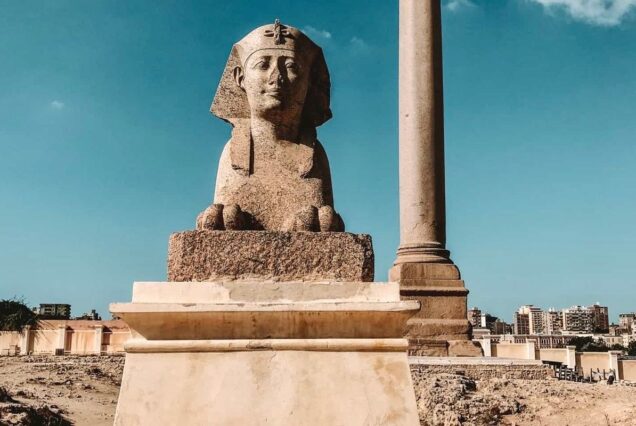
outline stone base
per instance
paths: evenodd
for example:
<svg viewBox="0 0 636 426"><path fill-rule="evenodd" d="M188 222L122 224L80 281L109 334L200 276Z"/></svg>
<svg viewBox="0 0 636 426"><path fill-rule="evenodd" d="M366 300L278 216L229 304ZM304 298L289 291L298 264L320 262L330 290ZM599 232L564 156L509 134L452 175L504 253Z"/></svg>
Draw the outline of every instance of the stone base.
<svg viewBox="0 0 636 426"><path fill-rule="evenodd" d="M369 235L338 232L286 232L264 231L186 231L171 235L169 243L168 266L168 280L181 282L198 281L264 280L285 281L353 281L372 282L374 277L374 257L371 238Z"/></svg>
<svg viewBox="0 0 636 426"><path fill-rule="evenodd" d="M467 299L468 291L465 287L457 266L451 263L401 263L393 266L389 274L390 281L400 282L400 293L403 300L415 300L420 302L420 311L408 321L409 354L413 355L434 356L484 356L481 348L471 342L472 336L471 326L467 319Z"/></svg>
<svg viewBox="0 0 636 426"><path fill-rule="evenodd" d="M527 360L500 358L479 357L461 358L437 357L423 357L415 356L409 358L412 373L416 383L420 377L425 379L433 375L446 374L459 374L469 377L474 380L484 380L496 378L532 380L546 380L554 377L554 370L539 360Z"/></svg>
<svg viewBox="0 0 636 426"><path fill-rule="evenodd" d="M110 310L127 322L134 336L125 346L127 355L114 425L209 425L262 425L370 424L419 425L419 420L406 352L407 342L402 336L408 318L419 308L416 302L399 300L399 286L394 283L253 283L135 283L132 303L111 304Z"/></svg>

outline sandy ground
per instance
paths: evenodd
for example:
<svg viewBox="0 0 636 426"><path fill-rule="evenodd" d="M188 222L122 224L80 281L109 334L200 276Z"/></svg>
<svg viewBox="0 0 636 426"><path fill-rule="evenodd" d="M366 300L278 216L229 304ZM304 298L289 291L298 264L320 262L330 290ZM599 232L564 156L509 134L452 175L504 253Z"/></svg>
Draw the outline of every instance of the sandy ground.
<svg viewBox="0 0 636 426"><path fill-rule="evenodd" d="M124 361L124 356L65 356L61 357L45 356L26 356L24 357L0 357L0 388L4 388L9 394L3 398L0 389L0 424L41 425L112 425Z"/></svg>
<svg viewBox="0 0 636 426"><path fill-rule="evenodd" d="M561 382L554 380L523 380L493 379L476 382L460 375L440 374L435 376L413 377L422 425L572 425L636 425L636 386L625 384L614 385ZM28 357L0 357L0 425L112 425L124 358L119 356L106 357L84 356L32 356Z"/></svg>

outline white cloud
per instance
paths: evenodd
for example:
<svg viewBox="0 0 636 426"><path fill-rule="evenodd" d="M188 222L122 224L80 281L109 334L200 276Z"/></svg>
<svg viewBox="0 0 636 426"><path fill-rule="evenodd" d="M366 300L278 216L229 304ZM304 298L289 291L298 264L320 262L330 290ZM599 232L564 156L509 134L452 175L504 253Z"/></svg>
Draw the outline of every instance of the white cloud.
<svg viewBox="0 0 636 426"><path fill-rule="evenodd" d="M58 100L52 100L54 101L50 102L50 107L58 110L64 108L65 104L62 102Z"/></svg>
<svg viewBox="0 0 636 426"><path fill-rule="evenodd" d="M455 12L465 9L467 9L475 7L475 5L469 0L451 0L447 2L446 3L444 7L450 11Z"/></svg>
<svg viewBox="0 0 636 426"><path fill-rule="evenodd" d="M356 36L353 36L350 40L350 44L352 48L353 48L357 51L363 51L369 48L368 44L361 38Z"/></svg>
<svg viewBox="0 0 636 426"><path fill-rule="evenodd" d="M304 33L305 33L311 38L316 38L325 40L326 39L330 39L332 38L332 34L328 31L324 30L321 30L311 26L306 26L302 29Z"/></svg>
<svg viewBox="0 0 636 426"><path fill-rule="evenodd" d="M636 6L636 0L529 0L542 5L546 11L550 12L559 11L564 11L574 19L580 21L595 25L604 26L614 26L619 25L622 21Z"/></svg>

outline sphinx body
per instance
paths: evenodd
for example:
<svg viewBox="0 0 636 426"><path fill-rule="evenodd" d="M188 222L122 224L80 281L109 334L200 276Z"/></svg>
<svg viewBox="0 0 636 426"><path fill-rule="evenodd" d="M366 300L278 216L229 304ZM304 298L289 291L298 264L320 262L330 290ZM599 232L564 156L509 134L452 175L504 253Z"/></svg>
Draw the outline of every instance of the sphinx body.
<svg viewBox="0 0 636 426"><path fill-rule="evenodd" d="M329 108L330 86L329 76L322 50L297 29L282 25L277 20L274 25L268 25L255 29L233 47L211 108L212 113L233 124L232 137L225 147L220 159L213 204L197 217L197 229L229 230L336 231L344 231L344 224L334 208L330 171L326 153L316 136L316 128L332 116Z"/></svg>
<svg viewBox="0 0 636 426"><path fill-rule="evenodd" d="M250 216L244 222L243 228L277 230L289 230L322 231L342 230L342 226L334 222L338 220L333 211L333 200L329 167L326 154L320 142L314 138L310 140L312 147L299 143L266 143L254 148L252 174L247 175L232 167L231 154L231 141L226 144L219 163L214 199L215 203L227 206L235 205ZM300 169L305 169L302 175Z"/></svg>

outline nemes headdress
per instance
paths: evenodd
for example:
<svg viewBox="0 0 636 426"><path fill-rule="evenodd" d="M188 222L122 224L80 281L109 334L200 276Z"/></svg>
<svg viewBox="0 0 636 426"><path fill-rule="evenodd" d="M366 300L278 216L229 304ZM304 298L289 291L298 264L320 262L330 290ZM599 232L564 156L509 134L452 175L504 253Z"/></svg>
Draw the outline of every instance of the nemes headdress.
<svg viewBox="0 0 636 426"><path fill-rule="evenodd" d="M245 92L237 86L233 76L235 67L244 68L247 61L252 54L260 50L267 49L289 50L301 55L304 63L308 64L310 69L310 82L303 112L301 127L315 127L319 126L331 118L330 101L330 80L328 71L321 48L312 41L303 33L294 27L282 25L277 19L274 24L265 25L255 29L234 45L227 62L210 110L216 116L237 126L244 119L250 119L250 110Z"/></svg>

